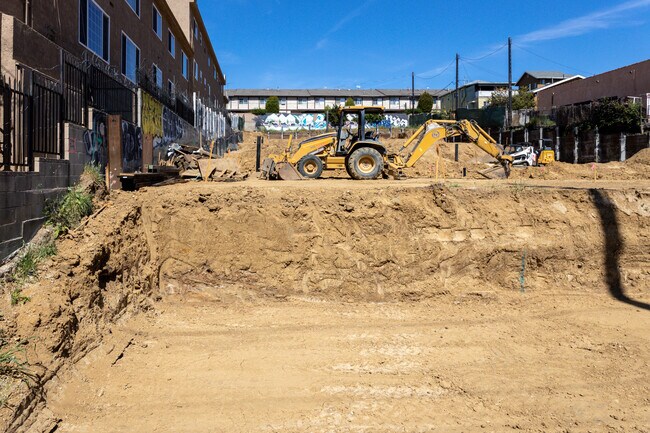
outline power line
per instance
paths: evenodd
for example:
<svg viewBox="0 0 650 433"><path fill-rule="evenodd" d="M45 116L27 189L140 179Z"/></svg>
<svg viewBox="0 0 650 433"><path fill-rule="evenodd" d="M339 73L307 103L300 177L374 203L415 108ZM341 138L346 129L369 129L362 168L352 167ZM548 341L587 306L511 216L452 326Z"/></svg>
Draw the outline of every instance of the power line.
<svg viewBox="0 0 650 433"><path fill-rule="evenodd" d="M496 49L496 50L485 55L477 58L468 58L462 57L462 60L471 61L479 61L489 57L499 52L504 49L507 45L507 43Z"/></svg>
<svg viewBox="0 0 650 433"><path fill-rule="evenodd" d="M415 74L417 78L425 80L430 80L438 77L445 73L455 62L455 60L451 62L450 62L441 72L435 75L428 77L427 77L420 75Z"/></svg>
<svg viewBox="0 0 650 433"><path fill-rule="evenodd" d="M472 62L465 62L468 64L474 67L490 74L493 76L498 77L501 79L502 79L503 75L502 73L499 73L490 69L478 65Z"/></svg>
<svg viewBox="0 0 650 433"><path fill-rule="evenodd" d="M595 75L591 72L587 71L578 69L555 61L538 54L527 49L517 44L513 43L516 47L530 54L547 61L549 62L568 69L587 74L588 75Z"/></svg>

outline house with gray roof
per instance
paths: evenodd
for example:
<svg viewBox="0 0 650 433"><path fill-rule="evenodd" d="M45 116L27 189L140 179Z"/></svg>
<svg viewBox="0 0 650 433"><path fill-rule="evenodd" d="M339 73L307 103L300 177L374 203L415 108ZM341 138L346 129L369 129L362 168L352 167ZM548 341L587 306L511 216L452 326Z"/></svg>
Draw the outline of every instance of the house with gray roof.
<svg viewBox="0 0 650 433"><path fill-rule="evenodd" d="M572 77L573 75L564 73L560 71L525 71L516 84L519 88L525 88L532 91L566 79Z"/></svg>

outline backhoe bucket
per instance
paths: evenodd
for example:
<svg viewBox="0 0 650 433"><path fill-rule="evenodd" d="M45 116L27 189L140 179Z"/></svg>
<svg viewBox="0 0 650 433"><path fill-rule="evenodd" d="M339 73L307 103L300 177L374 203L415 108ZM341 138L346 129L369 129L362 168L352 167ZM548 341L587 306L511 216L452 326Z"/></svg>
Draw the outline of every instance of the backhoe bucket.
<svg viewBox="0 0 650 433"><path fill-rule="evenodd" d="M506 163L502 163L502 164L477 172L481 175L489 179L505 179L509 178L511 170L510 164Z"/></svg>

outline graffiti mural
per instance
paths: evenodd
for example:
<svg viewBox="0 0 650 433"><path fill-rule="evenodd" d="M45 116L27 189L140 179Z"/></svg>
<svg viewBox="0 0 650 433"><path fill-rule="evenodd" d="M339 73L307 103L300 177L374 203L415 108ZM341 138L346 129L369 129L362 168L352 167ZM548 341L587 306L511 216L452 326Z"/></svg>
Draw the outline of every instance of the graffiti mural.
<svg viewBox="0 0 650 433"><path fill-rule="evenodd" d="M84 132L84 139L85 151L90 163L100 168L100 172L104 172L108 161L107 134L107 117L105 113L97 111L93 111L92 125L93 125L92 129Z"/></svg>
<svg viewBox="0 0 650 433"><path fill-rule="evenodd" d="M122 170L126 173L131 173L142 170L142 129L133 124L126 121L122 121Z"/></svg>
<svg viewBox="0 0 650 433"><path fill-rule="evenodd" d="M257 128L275 132L280 131L319 130L326 130L326 121L325 114L273 114L269 115L257 116L256 123ZM383 120L378 123L368 124L372 127L391 128L402 128L408 126L408 116L400 114L390 114L384 116ZM353 122L352 116L348 115L348 121Z"/></svg>
<svg viewBox="0 0 650 433"><path fill-rule="evenodd" d="M269 115L259 116L256 122L258 128L263 128L269 131L279 131L316 130L326 130L325 114L271 114Z"/></svg>
<svg viewBox="0 0 650 433"><path fill-rule="evenodd" d="M408 116L401 114L389 114L384 116L383 120L377 124L371 124L372 127L391 128L403 128L408 127Z"/></svg>

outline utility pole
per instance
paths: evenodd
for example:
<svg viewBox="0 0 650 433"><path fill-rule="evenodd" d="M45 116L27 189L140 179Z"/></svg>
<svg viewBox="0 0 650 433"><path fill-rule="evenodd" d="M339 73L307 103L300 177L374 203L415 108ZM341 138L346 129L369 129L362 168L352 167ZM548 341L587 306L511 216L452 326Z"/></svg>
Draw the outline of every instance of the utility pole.
<svg viewBox="0 0 650 433"><path fill-rule="evenodd" d="M414 108L415 92L414 94L415 88L415 79L414 72L412 72L412 85L411 104L411 110L413 113Z"/></svg>
<svg viewBox="0 0 650 433"><path fill-rule="evenodd" d="M457 111L459 107L459 62L460 58L459 54L456 54L456 69L455 90L455 110Z"/></svg>
<svg viewBox="0 0 650 433"><path fill-rule="evenodd" d="M513 95L512 86L513 88L512 77L512 39L510 36L508 39L508 102L507 111L508 109L507 118L507 127L510 128L512 127L512 121Z"/></svg>

